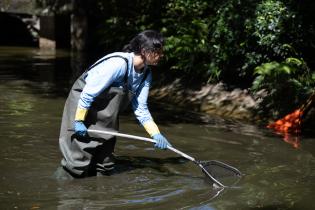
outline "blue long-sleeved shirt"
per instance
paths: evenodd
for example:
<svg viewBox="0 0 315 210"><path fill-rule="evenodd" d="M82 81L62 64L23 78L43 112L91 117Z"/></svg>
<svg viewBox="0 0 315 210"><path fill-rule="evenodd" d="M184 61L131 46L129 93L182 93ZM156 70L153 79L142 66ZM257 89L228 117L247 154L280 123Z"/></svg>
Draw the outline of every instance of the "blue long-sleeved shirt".
<svg viewBox="0 0 315 210"><path fill-rule="evenodd" d="M88 73L85 79L86 84L81 93L79 102L78 106L81 108L89 109L92 103L97 96L110 86L115 87L123 87L124 83L124 79L126 67L127 64L124 59L118 57L114 57L107 60L105 60L88 71ZM142 80L145 75L145 71L150 70L147 68L141 73L137 73L134 68L133 61L134 53L125 53L118 52L107 55L103 58L115 55L119 55L124 57L128 59L128 89L136 93L132 99L131 104L135 115L138 120L142 125L146 122L152 120L152 117L149 111L147 101L149 93L149 89L152 81L152 75L150 71L141 86L140 85Z"/></svg>

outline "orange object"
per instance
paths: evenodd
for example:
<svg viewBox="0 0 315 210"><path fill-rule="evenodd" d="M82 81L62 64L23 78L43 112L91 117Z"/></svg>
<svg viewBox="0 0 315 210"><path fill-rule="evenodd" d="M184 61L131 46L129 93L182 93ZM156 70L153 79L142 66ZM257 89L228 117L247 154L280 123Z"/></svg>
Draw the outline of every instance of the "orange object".
<svg viewBox="0 0 315 210"><path fill-rule="evenodd" d="M300 109L298 109L294 111L294 112L287 115L284 118L280 119L273 123L271 123L267 125L268 128L272 128L277 131L280 131L292 133L299 133L301 129L301 120L303 113L304 112Z"/></svg>
<svg viewBox="0 0 315 210"><path fill-rule="evenodd" d="M271 128L275 130L275 131L279 131L293 133L298 133L301 131L301 127L302 119L303 115L308 111L311 105L312 105L315 98L315 91L309 98L302 106L291 113L280 119L274 122L267 125L268 128Z"/></svg>
<svg viewBox="0 0 315 210"><path fill-rule="evenodd" d="M304 104L299 108L295 110L291 113L280 119L274 122L267 125L267 129L268 128L274 129L277 133L284 135L284 141L285 141L291 144L292 144L296 149L299 145L296 138L289 137L291 133L292 134L299 134L301 131L302 122L302 118L309 110L315 99L315 91ZM294 139L293 141L291 140Z"/></svg>

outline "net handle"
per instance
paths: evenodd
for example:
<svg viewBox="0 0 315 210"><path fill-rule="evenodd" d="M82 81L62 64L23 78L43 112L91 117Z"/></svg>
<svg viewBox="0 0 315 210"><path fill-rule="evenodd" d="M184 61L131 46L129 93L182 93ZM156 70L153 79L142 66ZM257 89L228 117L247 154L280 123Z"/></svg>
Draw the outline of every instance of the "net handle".
<svg viewBox="0 0 315 210"><path fill-rule="evenodd" d="M153 139L139 136L127 134L117 132L109 131L88 129L88 133L93 133L104 134L111 135L119 137L127 138L131 139L144 141L154 143L156 143L157 142ZM187 159L196 163L197 161L192 157L182 152L171 146L167 145L167 149L168 149L178 154Z"/></svg>
<svg viewBox="0 0 315 210"><path fill-rule="evenodd" d="M218 180L211 175L211 173L204 168L201 161L198 161L194 158L178 150L171 146L167 145L167 149L168 149L189 160L193 162L200 167L211 180L216 183L219 188L224 188L228 187L223 184ZM156 141L154 139L127 134L112 131L98 130L88 129L87 132L90 133L94 133L110 135L137 140L154 143L156 143ZM231 170L233 171L235 170L239 172L236 168L233 167L226 164L224 164L227 168L227 170ZM69 129L69 131L74 131L73 129Z"/></svg>

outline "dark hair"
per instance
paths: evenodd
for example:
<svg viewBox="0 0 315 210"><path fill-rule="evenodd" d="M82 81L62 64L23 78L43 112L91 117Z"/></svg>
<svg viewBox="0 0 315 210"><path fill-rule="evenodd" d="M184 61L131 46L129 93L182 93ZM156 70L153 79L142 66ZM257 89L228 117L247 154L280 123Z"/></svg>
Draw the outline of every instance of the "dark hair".
<svg viewBox="0 0 315 210"><path fill-rule="evenodd" d="M163 48L164 40L163 36L158 32L153 30L145 30L134 37L128 44L124 46L123 51L128 52L133 52L136 54L141 54L141 50L143 50L147 52L157 52Z"/></svg>

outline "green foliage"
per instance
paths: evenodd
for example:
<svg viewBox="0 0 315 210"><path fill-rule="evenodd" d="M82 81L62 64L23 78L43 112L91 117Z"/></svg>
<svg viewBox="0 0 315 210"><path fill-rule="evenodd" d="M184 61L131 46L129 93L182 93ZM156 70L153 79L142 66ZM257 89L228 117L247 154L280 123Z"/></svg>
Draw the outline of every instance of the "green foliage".
<svg viewBox="0 0 315 210"><path fill-rule="evenodd" d="M209 63L210 57L208 47L208 40L209 22L210 14L208 14L210 10L208 2L203 0L170 0L166 6L166 14L163 20L164 27L162 28L162 32L166 35L167 39L165 47L165 52L168 63L170 65L170 69L182 72L187 75L187 78L194 74L197 78L205 73L209 67Z"/></svg>
<svg viewBox="0 0 315 210"><path fill-rule="evenodd" d="M161 22L166 0L138 0L134 1L116 0L108 1L96 0L97 10L90 15L91 21L93 23L91 31L93 31L91 39L96 41L91 44L102 53L121 50L124 45L136 34L146 29L151 29L160 30L162 23Z"/></svg>
<svg viewBox="0 0 315 210"><path fill-rule="evenodd" d="M270 51L278 54L280 53L279 48L282 47L277 45L279 45L280 37L285 28L285 23L287 19L292 18L293 14L289 13L287 8L282 2L273 0L267 0L258 5L255 14L255 22L253 23L254 31L254 36L257 37L257 42L259 46L267 48L271 48ZM249 27L251 27L250 25L249 23Z"/></svg>
<svg viewBox="0 0 315 210"><path fill-rule="evenodd" d="M294 33L299 29L295 28L293 31L289 31L293 28L293 21L295 17L295 13L289 10L285 4L278 0L272 0L256 1L248 0L244 1L234 0L229 0L219 6L217 14L211 27L211 34L210 51L213 56L211 63L211 67L210 71L216 74L220 70L222 79L228 82L238 84L243 83L244 87L250 85L251 83L254 68L262 63L274 60L279 61L289 57L298 56L292 44L295 42L294 37Z"/></svg>
<svg viewBox="0 0 315 210"><path fill-rule="evenodd" d="M212 57L210 61L210 69L208 69L210 76L210 80L214 82L218 80L223 80L227 82L233 82L232 80L242 76L241 67L244 61L244 57L247 52L246 49L248 36L245 31L244 24L247 19L252 17L253 10L255 7L252 1L229 0L218 4L210 29L210 35L209 50Z"/></svg>
<svg viewBox="0 0 315 210"><path fill-rule="evenodd" d="M270 117L275 118L282 116L298 106L300 101L304 101L306 96L309 94L310 90L314 85L314 81L310 72L304 61L300 59L294 58L288 58L282 62L278 62L274 61L267 63L265 63L255 68L254 75L255 73L256 77L253 83L252 89L255 93L262 90L266 91L267 94L264 99L259 108L262 116Z"/></svg>

